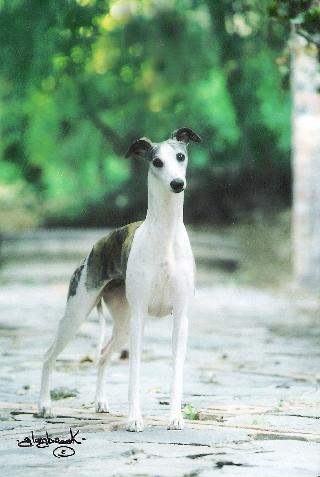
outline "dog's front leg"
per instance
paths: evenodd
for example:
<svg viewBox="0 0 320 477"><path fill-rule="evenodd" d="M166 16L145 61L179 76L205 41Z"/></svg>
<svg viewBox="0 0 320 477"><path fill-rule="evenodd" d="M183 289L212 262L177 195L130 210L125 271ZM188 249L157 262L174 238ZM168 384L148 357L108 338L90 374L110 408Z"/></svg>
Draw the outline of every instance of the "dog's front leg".
<svg viewBox="0 0 320 477"><path fill-rule="evenodd" d="M181 409L181 405L183 386L183 371L187 345L188 325L188 319L186 313L186 309L182 312L174 313L173 334L172 338L173 360L173 372L171 390L171 405L170 420L168 428L174 430L183 429L183 418Z"/></svg>
<svg viewBox="0 0 320 477"><path fill-rule="evenodd" d="M140 373L141 361L142 343L144 323L144 318L143 313L139 310L136 309L131 311L130 332L130 348L129 357L130 361L129 378L129 416L127 426L127 431L138 432L143 431L143 422L140 409Z"/></svg>

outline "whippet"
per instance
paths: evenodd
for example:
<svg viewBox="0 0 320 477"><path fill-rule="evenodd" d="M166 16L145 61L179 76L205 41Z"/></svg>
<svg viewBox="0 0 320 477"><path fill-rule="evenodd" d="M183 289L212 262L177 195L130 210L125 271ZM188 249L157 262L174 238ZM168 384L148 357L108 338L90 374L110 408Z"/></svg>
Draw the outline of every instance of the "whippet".
<svg viewBox="0 0 320 477"><path fill-rule="evenodd" d="M95 244L89 254L75 271L70 282L65 314L60 321L54 341L44 357L38 415L44 417L52 416L50 393L50 379L56 358L75 335L81 324L96 305L101 314L102 301L106 304L114 321L111 339L105 344L100 353L96 394L96 412L109 412L105 391L105 373L107 363L113 353L119 350L130 340L129 416L126 430L139 432L143 430L139 393L141 352L145 315L160 317L173 315L173 373L171 389L171 409L168 429L183 429L183 418L181 408L184 363L186 350L188 322L187 313L189 303L194 294L194 259L186 229L183 222L183 207L188 157L187 146L190 141L201 142L200 137L189 128L180 128L173 133L170 139L156 144L145 138L137 139L130 147L125 157L139 156L149 161L148 184L148 210L144 221L129 224L115 230Z"/></svg>

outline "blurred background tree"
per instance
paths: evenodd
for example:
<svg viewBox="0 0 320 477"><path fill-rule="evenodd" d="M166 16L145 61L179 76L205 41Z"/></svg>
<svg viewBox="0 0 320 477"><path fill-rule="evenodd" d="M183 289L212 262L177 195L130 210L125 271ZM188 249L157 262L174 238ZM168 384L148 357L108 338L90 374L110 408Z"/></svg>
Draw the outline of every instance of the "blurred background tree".
<svg viewBox="0 0 320 477"><path fill-rule="evenodd" d="M0 173L0 201L4 209L13 208L14 216L34 215L36 223L51 225L115 225L143 217L146 206L146 164L138 161L129 162L122 157L132 139L144 135L156 140L164 140L177 126L190 125L205 139L202 147L192 151L186 212L188 222L217 223L232 223L255 213L279 211L290 204L291 186L290 161L290 114L288 24L275 21L270 17L268 0L179 0L175 2L150 0L49 0L1 0L0 5L0 98L1 120Z"/></svg>
<svg viewBox="0 0 320 477"><path fill-rule="evenodd" d="M293 113L292 117L293 127L292 142L294 198L293 205L293 235L292 233L294 275L298 284L313 290L318 290L320 281L320 132L320 73L319 69L320 49L320 0L296 0L292 1L274 0L269 7L270 13L281 22L291 26L292 80Z"/></svg>

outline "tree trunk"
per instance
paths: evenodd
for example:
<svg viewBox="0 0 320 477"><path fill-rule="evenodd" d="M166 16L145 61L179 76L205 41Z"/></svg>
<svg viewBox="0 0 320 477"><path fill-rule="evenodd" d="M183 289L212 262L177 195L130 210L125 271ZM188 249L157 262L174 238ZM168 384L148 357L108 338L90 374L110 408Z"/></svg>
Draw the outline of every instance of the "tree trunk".
<svg viewBox="0 0 320 477"><path fill-rule="evenodd" d="M294 185L293 190L293 262L295 278L297 284L313 291L320 291L320 122L319 65L316 46L308 45L306 40L297 34L293 28L292 33L292 94L293 98L292 135L292 150Z"/></svg>

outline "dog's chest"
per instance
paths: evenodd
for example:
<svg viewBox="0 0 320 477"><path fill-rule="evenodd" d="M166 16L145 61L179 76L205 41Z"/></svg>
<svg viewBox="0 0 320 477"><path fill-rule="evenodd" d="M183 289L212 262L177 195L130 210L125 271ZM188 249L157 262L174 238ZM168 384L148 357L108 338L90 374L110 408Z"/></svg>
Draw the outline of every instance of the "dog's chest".
<svg viewBox="0 0 320 477"><path fill-rule="evenodd" d="M139 302L143 303L150 315L160 317L170 315L178 301L183 302L193 295L194 289L193 279L194 275L194 264L193 257L188 237L184 228L170 241L164 240L161 233L150 235L141 225L141 229L137 231L132 247L129 258L127 272L126 285L127 297L130 301L135 302L138 295Z"/></svg>
<svg viewBox="0 0 320 477"><path fill-rule="evenodd" d="M175 283L175 265L173 257L162 257L150 264L150 290L148 308L148 313L152 316L156 316L160 317L168 315L172 312L173 302L173 291Z"/></svg>

